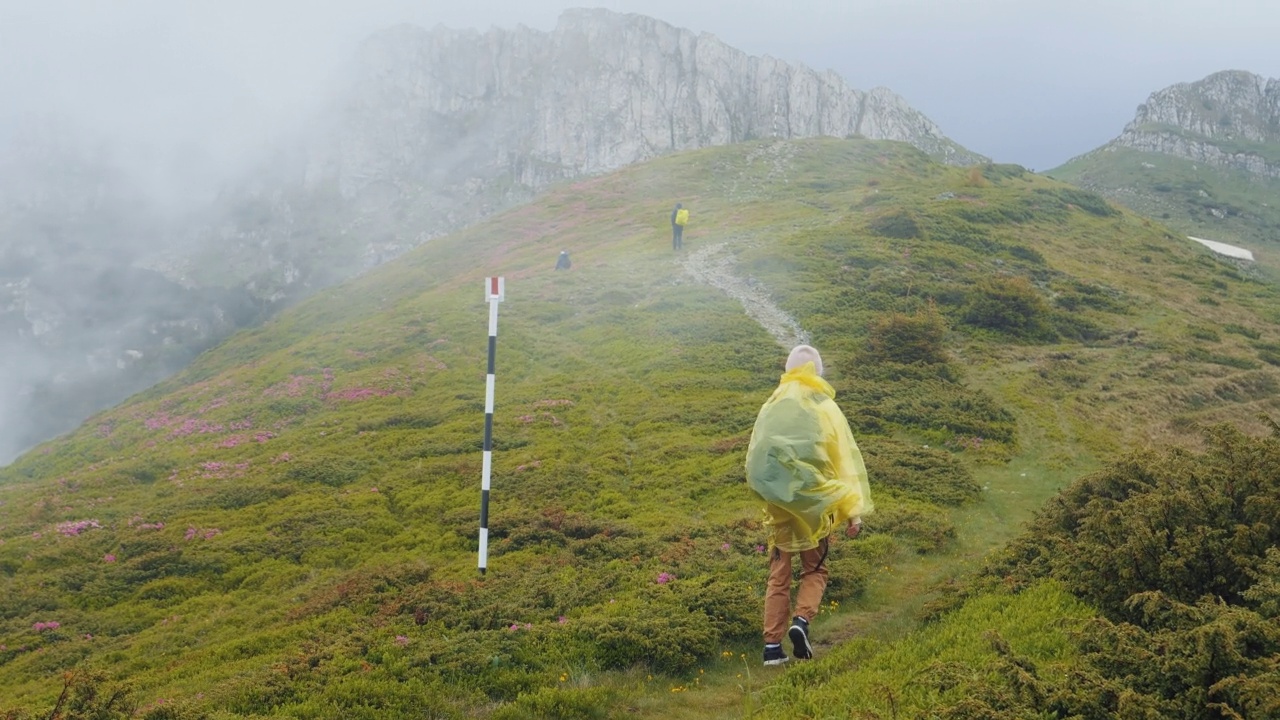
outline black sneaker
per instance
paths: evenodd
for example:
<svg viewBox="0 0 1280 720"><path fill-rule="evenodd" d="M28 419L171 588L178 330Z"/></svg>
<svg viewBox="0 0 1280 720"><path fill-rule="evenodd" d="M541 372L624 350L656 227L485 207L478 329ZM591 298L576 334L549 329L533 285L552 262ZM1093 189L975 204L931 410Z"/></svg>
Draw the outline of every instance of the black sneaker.
<svg viewBox="0 0 1280 720"><path fill-rule="evenodd" d="M798 659L811 659L813 656L813 650L808 637L808 622L804 619L798 616L793 618L793 622L789 630L788 634L793 646L793 652Z"/></svg>
<svg viewBox="0 0 1280 720"><path fill-rule="evenodd" d="M784 652L780 644L776 646L766 646L763 655L763 664L766 666L774 666L786 663L789 659Z"/></svg>

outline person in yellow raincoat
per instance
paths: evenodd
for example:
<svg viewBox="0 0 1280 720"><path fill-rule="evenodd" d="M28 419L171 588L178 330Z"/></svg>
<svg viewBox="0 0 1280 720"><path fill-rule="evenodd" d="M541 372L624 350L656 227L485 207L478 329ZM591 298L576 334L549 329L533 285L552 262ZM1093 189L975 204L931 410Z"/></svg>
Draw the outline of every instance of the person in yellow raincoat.
<svg viewBox="0 0 1280 720"><path fill-rule="evenodd" d="M689 211L683 207L682 203L677 203L671 214L671 222L673 234L673 250L678 250L682 249L682 238L684 228L688 221Z"/></svg>
<svg viewBox="0 0 1280 720"><path fill-rule="evenodd" d="M747 452L746 477L750 490L765 503L765 525L769 533L770 566L764 607L764 665L777 665L789 661L781 645L784 632L791 640L795 657L807 659L813 656L808 624L817 613L828 579L826 560L829 535L843 523L847 537L856 537L861 529L861 517L873 510L864 462L845 417L834 401L835 390L822 378L823 364L817 349L801 344L790 352L779 386L759 411ZM791 610L792 557L798 554L802 563L794 615Z"/></svg>

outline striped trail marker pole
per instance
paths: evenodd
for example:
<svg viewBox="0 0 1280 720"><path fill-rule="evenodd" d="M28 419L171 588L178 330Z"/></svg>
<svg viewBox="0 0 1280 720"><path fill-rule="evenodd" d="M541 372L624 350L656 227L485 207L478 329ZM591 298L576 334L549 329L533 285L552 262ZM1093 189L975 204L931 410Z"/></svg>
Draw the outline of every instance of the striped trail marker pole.
<svg viewBox="0 0 1280 720"><path fill-rule="evenodd" d="M492 457L492 434L495 380L495 364L498 306L504 298L505 283L503 277L488 277L486 281L486 299L489 303L488 361L486 381L485 410L485 421L483 445L481 511L480 516L478 567L481 575L487 571L488 537L488 513Z"/></svg>

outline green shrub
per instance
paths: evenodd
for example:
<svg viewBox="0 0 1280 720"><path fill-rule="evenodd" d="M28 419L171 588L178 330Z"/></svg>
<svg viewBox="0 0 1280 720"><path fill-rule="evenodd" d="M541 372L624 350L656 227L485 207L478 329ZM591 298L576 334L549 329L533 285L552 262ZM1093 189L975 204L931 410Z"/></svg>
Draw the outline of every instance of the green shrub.
<svg viewBox="0 0 1280 720"><path fill-rule="evenodd" d="M32 713L18 709L6 709L0 706L0 720L33 720L47 718L61 720L129 720L134 717L137 706L132 697L133 691L129 686L112 681L103 671L74 670L61 674L62 690L49 712Z"/></svg>
<svg viewBox="0 0 1280 720"><path fill-rule="evenodd" d="M912 239L920 236L920 228L917 222L907 210L895 210L888 213L876 216L869 221L868 226L871 231L880 236L898 239Z"/></svg>
<svg viewBox="0 0 1280 720"><path fill-rule="evenodd" d="M1113 217L1119 215L1120 211L1108 203L1105 198L1095 193L1077 188L1061 187L1052 189L1037 188L1034 192L1051 197L1063 203L1076 206L1088 213L1101 217Z"/></svg>
<svg viewBox="0 0 1280 720"><path fill-rule="evenodd" d="M829 570L828 582L823 597L825 601L834 601L841 603L857 598L865 592L872 573L869 562L860 551L865 542L861 540L847 541L841 537L837 537L825 562ZM758 625L752 634L753 638L759 633Z"/></svg>
<svg viewBox="0 0 1280 720"><path fill-rule="evenodd" d="M1247 370L1258 368L1258 363L1248 358L1212 352L1200 347L1192 347L1185 354L1187 359L1193 361L1220 365Z"/></svg>
<svg viewBox="0 0 1280 720"><path fill-rule="evenodd" d="M874 493L883 489L933 504L956 506L973 499L979 494L979 487L970 470L950 453L942 450L886 439L877 438L873 441L864 442L861 447Z"/></svg>
<svg viewBox="0 0 1280 720"><path fill-rule="evenodd" d="M870 378L842 384L841 393L851 425L859 433L889 434L894 430L909 429L937 436L936 443L940 445L956 438L979 439L983 445L1002 444L1011 450L1017 443L1014 416L986 392L970 389L953 381L928 377L921 373L910 382L905 374L900 381L886 382L876 377L873 369ZM914 366L891 366L910 369Z"/></svg>
<svg viewBox="0 0 1280 720"><path fill-rule="evenodd" d="M623 670L640 665L660 673L679 675L686 674L719 652L722 646L707 616L671 615L655 615L585 619L575 625L573 637L587 657L593 657L602 669Z"/></svg>
<svg viewBox="0 0 1280 720"><path fill-rule="evenodd" d="M1192 327L1188 329L1188 334L1195 339L1211 342L1221 342L1221 335L1215 330L1211 328L1197 327Z"/></svg>
<svg viewBox="0 0 1280 720"><path fill-rule="evenodd" d="M1252 340L1257 340L1262 336L1259 331L1237 324L1229 323L1222 326L1224 332L1241 335Z"/></svg>
<svg viewBox="0 0 1280 720"><path fill-rule="evenodd" d="M217 492L210 497L209 502L210 506L226 510L235 510L288 497L293 492L293 488L281 484L271 485L258 485L244 484L224 489Z"/></svg>
<svg viewBox="0 0 1280 720"><path fill-rule="evenodd" d="M610 716L610 711L617 702L616 692L604 687L578 688L540 688L530 693L521 694L514 702L502 706L489 715L491 720L601 720Z"/></svg>
<svg viewBox="0 0 1280 720"><path fill-rule="evenodd" d="M340 487L355 481L367 472L369 464L356 458L343 456L321 456L309 459L301 459L291 462L285 474L286 478L308 483L315 483L335 487Z"/></svg>
<svg viewBox="0 0 1280 720"><path fill-rule="evenodd" d="M885 497L877 500L877 511L866 518L865 525L868 532L889 534L921 554L939 551L954 542L956 535L955 527L945 510L935 505L904 497Z"/></svg>
<svg viewBox="0 0 1280 720"><path fill-rule="evenodd" d="M1046 302L1026 278L1018 276L986 278L969 293L969 298L963 313L964 321L975 326L998 331L1018 338L1034 340L1052 340L1054 336L1049 320L1049 310Z"/></svg>
<svg viewBox="0 0 1280 720"><path fill-rule="evenodd" d="M933 304L912 314L894 313L874 320L869 329L867 345L867 358L874 362L890 362L906 364L919 363L934 364L947 362L943 340L947 328L944 320Z"/></svg>
<svg viewBox="0 0 1280 720"><path fill-rule="evenodd" d="M1031 534L1012 546L1006 556L1022 572L1034 569L1070 579L1073 590L1117 620L1142 622L1142 610L1128 605L1131 597L1156 590L1178 602L1193 604L1206 594L1239 605L1268 548L1280 543L1280 524L1272 522L1280 504L1280 439L1251 439L1230 428L1219 427L1210 434L1211 450L1202 456L1178 451L1163 455L1139 453L1098 473L1082 478L1047 505ZM1013 561L1019 556L1041 558L1042 562Z"/></svg>

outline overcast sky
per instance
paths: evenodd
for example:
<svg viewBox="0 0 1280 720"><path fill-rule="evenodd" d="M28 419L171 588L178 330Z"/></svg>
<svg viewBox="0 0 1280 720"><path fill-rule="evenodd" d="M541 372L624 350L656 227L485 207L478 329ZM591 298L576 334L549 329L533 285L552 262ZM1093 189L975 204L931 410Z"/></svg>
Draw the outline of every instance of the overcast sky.
<svg viewBox="0 0 1280 720"><path fill-rule="evenodd" d="M604 0L597 5L624 12L639 12L697 31L709 32L739 49L838 72L856 89L887 86L939 123L945 133L972 150L1042 171L1116 136L1148 93L1177 82L1195 80L1221 69L1241 69L1280 78L1280 4L1270 0L944 0ZM202 146L212 162L233 160L238 153L262 143L302 114L329 72L369 33L400 22L482 28L522 25L549 31L562 9L581 4L545 0L0 0L0 133L14 113L30 113L52 105L78 111L80 121L109 135L127 134L142 125Z"/></svg>

